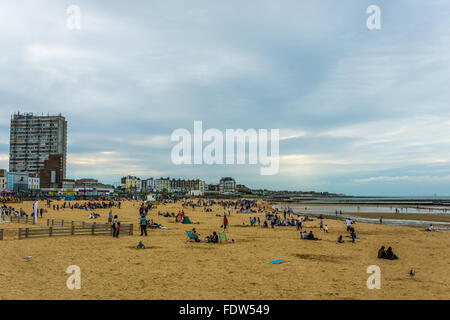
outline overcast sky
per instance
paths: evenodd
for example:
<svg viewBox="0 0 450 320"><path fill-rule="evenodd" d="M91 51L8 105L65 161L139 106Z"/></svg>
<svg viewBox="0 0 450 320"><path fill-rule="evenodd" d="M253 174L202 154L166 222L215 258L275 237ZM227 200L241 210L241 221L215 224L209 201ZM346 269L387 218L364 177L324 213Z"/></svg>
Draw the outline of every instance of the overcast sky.
<svg viewBox="0 0 450 320"><path fill-rule="evenodd" d="M118 183L123 175L200 178L209 183L217 183L221 176L234 176L238 182L254 188L327 191L358 195L450 195L450 4L447 0L293 1L227 1L207 0L197 1L53 0L27 1L16 0L0 2L0 168L8 168L10 115L16 111L62 113L68 120L68 178L94 177L108 183ZM260 176L259 165L188 166L172 164L170 135L176 128L185 128L192 132L194 120L203 120L203 129L280 129L280 170L276 176ZM370 30L366 27L367 7L374 4L381 8L381 30ZM81 30L67 29L68 5L77 5L81 10Z"/></svg>

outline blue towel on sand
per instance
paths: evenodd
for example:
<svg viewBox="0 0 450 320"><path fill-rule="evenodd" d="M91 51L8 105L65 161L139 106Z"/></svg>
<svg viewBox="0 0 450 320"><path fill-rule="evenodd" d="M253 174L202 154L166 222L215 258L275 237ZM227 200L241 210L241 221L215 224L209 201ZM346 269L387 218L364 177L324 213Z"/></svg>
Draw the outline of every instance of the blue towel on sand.
<svg viewBox="0 0 450 320"><path fill-rule="evenodd" d="M275 260L268 263L272 264L278 264L284 261L285 260L279 259L277 260Z"/></svg>

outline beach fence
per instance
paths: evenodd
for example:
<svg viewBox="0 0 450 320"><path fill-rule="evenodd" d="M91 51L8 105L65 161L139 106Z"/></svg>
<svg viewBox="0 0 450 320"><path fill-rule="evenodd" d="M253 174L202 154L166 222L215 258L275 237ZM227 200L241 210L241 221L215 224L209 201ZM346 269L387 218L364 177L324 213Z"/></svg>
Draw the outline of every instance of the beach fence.
<svg viewBox="0 0 450 320"><path fill-rule="evenodd" d="M107 235L112 236L113 230L109 224L96 224L94 223L90 225L70 225L62 227L57 227L51 226L47 227L27 228L19 228L18 234L19 240L29 238L43 237L64 236L87 235ZM121 224L120 235L133 235L133 224Z"/></svg>
<svg viewBox="0 0 450 320"><path fill-rule="evenodd" d="M2 229L0 229L0 240L4 240L3 239L4 230Z"/></svg>
<svg viewBox="0 0 450 320"><path fill-rule="evenodd" d="M34 218L30 216L18 217L12 215L12 216L9 217L9 220L12 224L12 222L28 224L34 224ZM7 221L6 219L5 221Z"/></svg>
<svg viewBox="0 0 450 320"><path fill-rule="evenodd" d="M51 227L58 226L62 226L60 227L69 226L81 226L85 227L88 226L92 226L93 224L100 225L106 225L110 226L112 225L108 223L100 224L96 224L96 222L95 221L91 223L86 222L82 221L59 220L54 219L47 219L47 223L46 221L47 226L53 226Z"/></svg>

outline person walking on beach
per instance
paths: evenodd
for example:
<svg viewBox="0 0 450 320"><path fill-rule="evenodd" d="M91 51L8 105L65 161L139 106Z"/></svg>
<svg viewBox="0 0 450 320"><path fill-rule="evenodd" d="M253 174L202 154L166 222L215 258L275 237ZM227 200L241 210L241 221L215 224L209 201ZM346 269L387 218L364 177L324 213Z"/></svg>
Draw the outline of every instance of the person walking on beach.
<svg viewBox="0 0 450 320"><path fill-rule="evenodd" d="M145 235L144 234L144 232L146 237L147 235L147 221L144 215L142 215L140 219L140 226L141 232L141 236Z"/></svg>
<svg viewBox="0 0 450 320"><path fill-rule="evenodd" d="M382 216L381 215L379 219L380 223L381 225L383 221Z"/></svg>
<svg viewBox="0 0 450 320"><path fill-rule="evenodd" d="M350 231L351 225L351 221L352 223L351 219L346 219L347 231Z"/></svg>
<svg viewBox="0 0 450 320"><path fill-rule="evenodd" d="M112 210L110 210L108 218L108 223L112 223L113 215L112 214Z"/></svg>
<svg viewBox="0 0 450 320"><path fill-rule="evenodd" d="M227 229L228 225L228 220L226 216L227 215L224 215L223 225L224 233Z"/></svg>

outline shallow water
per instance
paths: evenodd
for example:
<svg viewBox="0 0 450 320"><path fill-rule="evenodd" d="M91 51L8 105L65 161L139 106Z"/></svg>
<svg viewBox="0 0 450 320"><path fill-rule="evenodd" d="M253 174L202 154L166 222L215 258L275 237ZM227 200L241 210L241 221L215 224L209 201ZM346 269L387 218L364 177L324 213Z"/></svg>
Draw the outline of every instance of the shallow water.
<svg viewBox="0 0 450 320"><path fill-rule="evenodd" d="M370 223L380 223L378 218L357 217L350 213L372 213L374 212L395 214L395 207L385 206L351 206L329 205L319 206L297 205L285 205L275 205L272 207L281 210L291 208L295 214L307 215L314 216L323 215L325 218L343 220L348 217L357 222ZM437 229L442 230L450 230L450 223L446 222L442 222L421 220L391 219L383 219L383 224L389 225L408 226L426 228L431 224ZM427 214L431 213L450 214L450 210L443 212L442 208L416 209L418 208L396 208L400 210L398 214L409 214L414 213ZM336 216L336 211L342 211L342 215Z"/></svg>
<svg viewBox="0 0 450 320"><path fill-rule="evenodd" d="M395 214L397 209L399 214L450 214L450 207L433 207L429 206L425 207L409 207L407 208L391 206L379 206L373 205L369 206L361 205L360 206L354 205L338 205L334 204L319 206L313 206L297 204L291 205L285 204L287 205L282 205L282 209L290 207L294 210L299 210L303 212L322 213L326 213L335 214L336 210L344 213L384 213Z"/></svg>

